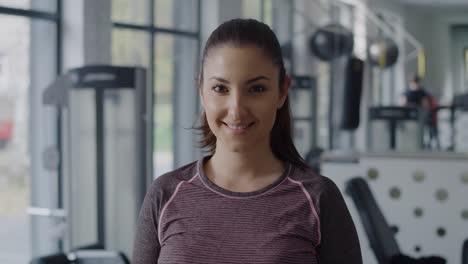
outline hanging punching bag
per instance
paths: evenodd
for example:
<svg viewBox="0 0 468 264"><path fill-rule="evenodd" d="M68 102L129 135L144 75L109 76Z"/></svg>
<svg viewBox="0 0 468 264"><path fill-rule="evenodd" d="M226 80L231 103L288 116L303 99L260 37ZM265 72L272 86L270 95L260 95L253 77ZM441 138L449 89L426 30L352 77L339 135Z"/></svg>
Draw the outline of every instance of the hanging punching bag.
<svg viewBox="0 0 468 264"><path fill-rule="evenodd" d="M347 55L351 54L353 49L354 43L353 36L352 32L347 29L343 26L338 24L331 24L320 28L310 37L309 42L309 47L312 53L320 59L324 61L329 61L335 58L337 58L343 55Z"/></svg>
<svg viewBox="0 0 468 264"><path fill-rule="evenodd" d="M371 64L375 66L379 66L381 68L386 68L391 66L396 63L399 53L398 47L396 43L391 39L385 38L386 39L381 39L374 41L369 45L368 49L368 53L370 60Z"/></svg>
<svg viewBox="0 0 468 264"><path fill-rule="evenodd" d="M344 130L354 130L359 127L360 119L360 106L362 90L364 71L364 62L357 58L352 56L348 61L346 66L345 73L343 107L341 123L340 127Z"/></svg>

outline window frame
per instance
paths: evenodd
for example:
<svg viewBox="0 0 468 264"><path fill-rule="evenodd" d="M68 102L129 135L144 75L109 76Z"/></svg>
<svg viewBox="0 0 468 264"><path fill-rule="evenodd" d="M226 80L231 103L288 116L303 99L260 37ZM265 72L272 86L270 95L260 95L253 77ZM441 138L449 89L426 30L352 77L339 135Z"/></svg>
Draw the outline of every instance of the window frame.
<svg viewBox="0 0 468 264"><path fill-rule="evenodd" d="M57 32L56 44L57 48L56 53L56 72L58 76L61 72L62 68L62 56L61 58L62 50L62 16L63 12L62 11L62 0L56 0L56 9L55 13L44 11L33 10L7 7L0 5L0 15L8 15L27 18L32 19L46 20L55 23Z"/></svg>

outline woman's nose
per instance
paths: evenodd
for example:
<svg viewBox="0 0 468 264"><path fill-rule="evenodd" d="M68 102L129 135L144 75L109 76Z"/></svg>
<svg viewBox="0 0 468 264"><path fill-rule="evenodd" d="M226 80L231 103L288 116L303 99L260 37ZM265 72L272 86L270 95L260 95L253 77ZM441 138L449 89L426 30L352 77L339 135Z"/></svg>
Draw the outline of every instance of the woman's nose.
<svg viewBox="0 0 468 264"><path fill-rule="evenodd" d="M233 93L229 101L229 110L228 108L229 113L235 120L239 119L247 112L246 101L241 94L237 93Z"/></svg>

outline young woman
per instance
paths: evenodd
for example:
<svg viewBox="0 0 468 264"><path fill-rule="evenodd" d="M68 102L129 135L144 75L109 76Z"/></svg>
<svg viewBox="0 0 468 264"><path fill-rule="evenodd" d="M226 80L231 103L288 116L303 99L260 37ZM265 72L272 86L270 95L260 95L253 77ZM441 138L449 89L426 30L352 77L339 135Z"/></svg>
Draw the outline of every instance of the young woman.
<svg viewBox="0 0 468 264"><path fill-rule="evenodd" d="M294 147L291 132L291 120L288 97L291 80L285 73L280 46L274 33L267 25L254 20L234 19L219 26L208 39L203 55L199 86L199 91L204 111L202 115L202 147L207 148L211 154L198 161L161 176L156 179L148 191L140 213L133 255L133 264L179 263L217 263L308 263L362 263L360 248L355 228L342 196L334 183L327 178L313 173L307 166Z"/></svg>

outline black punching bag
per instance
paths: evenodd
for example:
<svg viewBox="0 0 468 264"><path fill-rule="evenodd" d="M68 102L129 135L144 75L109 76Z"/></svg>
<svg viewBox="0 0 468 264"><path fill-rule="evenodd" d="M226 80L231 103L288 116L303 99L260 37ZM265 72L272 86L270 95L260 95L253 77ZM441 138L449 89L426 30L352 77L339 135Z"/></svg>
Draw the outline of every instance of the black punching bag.
<svg viewBox="0 0 468 264"><path fill-rule="evenodd" d="M381 68L386 68L393 65L397 62L399 51L397 44L391 39L385 38L381 39L371 42L368 48L368 53L370 61L374 66L378 66Z"/></svg>
<svg viewBox="0 0 468 264"><path fill-rule="evenodd" d="M313 54L320 59L324 61L329 61L333 59L337 58L343 55L348 55L352 53L354 42L353 36L352 32L347 29L341 25L337 24L332 24L320 28L313 34L309 40L309 47Z"/></svg>
<svg viewBox="0 0 468 264"><path fill-rule="evenodd" d="M364 62L356 57L350 57L347 63L345 71L345 78L344 89L343 108L341 124L341 129L346 130L355 130L359 126L360 118L360 105L362 89L364 68Z"/></svg>

